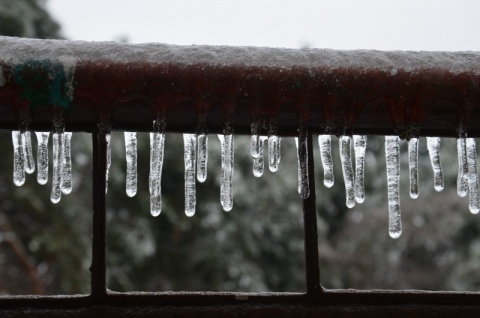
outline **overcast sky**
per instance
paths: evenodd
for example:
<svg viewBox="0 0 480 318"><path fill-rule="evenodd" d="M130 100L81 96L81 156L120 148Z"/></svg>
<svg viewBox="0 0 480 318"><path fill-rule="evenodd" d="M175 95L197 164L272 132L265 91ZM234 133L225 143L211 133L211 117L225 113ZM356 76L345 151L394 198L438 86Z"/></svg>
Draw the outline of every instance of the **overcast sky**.
<svg viewBox="0 0 480 318"><path fill-rule="evenodd" d="M64 34L68 39L77 40L109 41L125 38L131 43L154 42L181 44L239 45L299 48L303 46L339 49L419 50L446 50L450 51L469 50L480 51L480 0L403 0L399 1L375 0L283 1L279 0L205 1L171 0L167 1L147 0L48 0L48 8L62 26Z"/></svg>

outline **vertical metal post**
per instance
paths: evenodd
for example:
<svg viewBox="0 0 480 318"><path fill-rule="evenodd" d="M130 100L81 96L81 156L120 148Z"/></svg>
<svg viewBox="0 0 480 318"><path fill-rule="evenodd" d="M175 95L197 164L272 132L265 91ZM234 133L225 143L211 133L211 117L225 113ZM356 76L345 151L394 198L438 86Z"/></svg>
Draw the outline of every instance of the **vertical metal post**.
<svg viewBox="0 0 480 318"><path fill-rule="evenodd" d="M106 281L106 209L105 202L106 166L107 146L105 136L105 132L101 130L92 134L93 152L93 232L92 255L92 264L90 269L91 273L91 296L94 303L102 303L107 294Z"/></svg>
<svg viewBox="0 0 480 318"><path fill-rule="evenodd" d="M317 220L316 209L315 177L314 170L313 138L312 133L308 133L307 145L308 153L308 174L310 193L309 197L303 200L304 228L305 238L306 275L307 295L314 295L321 292L320 277L318 246Z"/></svg>

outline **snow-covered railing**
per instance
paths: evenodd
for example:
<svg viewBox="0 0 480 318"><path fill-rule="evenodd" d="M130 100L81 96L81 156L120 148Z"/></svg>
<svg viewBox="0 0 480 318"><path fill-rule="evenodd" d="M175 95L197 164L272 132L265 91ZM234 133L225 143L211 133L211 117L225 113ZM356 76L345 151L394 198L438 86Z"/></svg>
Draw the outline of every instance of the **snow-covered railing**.
<svg viewBox="0 0 480 318"><path fill-rule="evenodd" d="M297 142L299 173L299 192L304 202L307 290L310 295L323 292L319 281L312 143L313 135L317 133L325 172L324 183L329 188L333 183L330 135L338 135L349 208L364 201L363 172L367 134L385 135L390 222L389 233L395 238L401 235L399 196L399 139L409 140L411 197L418 197L417 163L418 137L426 136L435 177L435 189L439 191L444 187L438 150L441 136L458 138L459 170L458 192L460 196L470 195L470 212L479 213L477 162L474 137L480 137L480 52L409 52L343 51L308 49L301 50L239 47L177 46L158 44L131 45L115 43L100 43L23 39L0 37L0 129L11 129L15 152L14 183L21 186L25 172L33 173L34 163L31 154L30 131L36 131L39 142L38 182L46 183L45 153L50 131L53 131L53 152L52 203L71 191L70 144L71 131L93 132L94 156L94 233L92 275L92 297L109 297L105 285L105 186L108 175L110 132L113 128L125 131L127 159L127 194L131 196L136 193L136 131L149 131L151 144L150 185L152 215L158 215L161 210L161 174L165 131L184 133L185 149L185 213L190 216L195 213L195 180L205 181L208 134L218 134L222 145L221 205L228 212L233 206L231 175L234 169L233 134L251 134L252 144L253 174L260 176L263 168L263 143L268 140L268 163L270 170L275 171L280 160L281 136L294 136ZM351 147L353 138L356 168L352 164Z"/></svg>

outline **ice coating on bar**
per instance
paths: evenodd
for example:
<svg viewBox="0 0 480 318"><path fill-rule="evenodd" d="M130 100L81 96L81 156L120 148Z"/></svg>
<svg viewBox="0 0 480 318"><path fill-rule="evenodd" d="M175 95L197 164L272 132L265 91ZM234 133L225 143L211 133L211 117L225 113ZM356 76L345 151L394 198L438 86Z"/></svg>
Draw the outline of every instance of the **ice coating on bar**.
<svg viewBox="0 0 480 318"><path fill-rule="evenodd" d="M355 167L355 199L357 203L363 203L365 199L364 175L365 159L366 147L367 137L364 135L354 135L353 138L354 142L355 162L356 162Z"/></svg>
<svg viewBox="0 0 480 318"><path fill-rule="evenodd" d="M389 230L389 235L393 238L399 238L402 232L400 202L400 192L399 188L400 178L400 156L399 137L395 136L385 136L385 150L387 173L388 195Z"/></svg>
<svg viewBox="0 0 480 318"><path fill-rule="evenodd" d="M126 194L131 197L135 196L137 192L137 132L124 132L125 145L126 161Z"/></svg>
<svg viewBox="0 0 480 318"><path fill-rule="evenodd" d="M106 149L106 170L105 175L106 173L105 179L106 183L105 184L105 193L109 192L108 191L108 184L109 172L111 164L111 135L110 133L106 133L105 135Z"/></svg>
<svg viewBox="0 0 480 318"><path fill-rule="evenodd" d="M346 206L351 209L355 204L355 198L354 177L351 158L351 138L348 136L341 136L339 140L340 154L342 169L344 180L346 192Z"/></svg>
<svg viewBox="0 0 480 318"><path fill-rule="evenodd" d="M457 139L458 166L457 189L457 194L461 197L465 197L468 192L468 162L467 157L466 138L461 137Z"/></svg>
<svg viewBox="0 0 480 318"><path fill-rule="evenodd" d="M476 143L474 138L466 138L466 145L468 168L468 177L469 199L469 209L471 213L476 214L480 211L479 190L478 177L477 164Z"/></svg>
<svg viewBox="0 0 480 318"><path fill-rule="evenodd" d="M165 134L163 125L156 120L154 123L154 132L150 133L150 169L149 180L150 202L150 211L153 216L158 216L161 212L162 207L161 190L161 180L163 163L164 155L164 146Z"/></svg>
<svg viewBox="0 0 480 318"><path fill-rule="evenodd" d="M183 134L184 144L184 164L185 172L184 176L185 188L185 214L190 217L195 214L196 200L196 150L197 136L194 134Z"/></svg>
<svg viewBox="0 0 480 318"><path fill-rule="evenodd" d="M71 148L71 144L72 132L63 132L63 151L64 153L62 163L62 186L61 186L63 194L67 194L71 193L72 189L72 171Z"/></svg>
<svg viewBox="0 0 480 318"><path fill-rule="evenodd" d="M14 163L13 170L13 181L16 186L20 186L24 184L25 180L25 166L23 154L22 145L21 135L20 131L12 131L12 139L14 156L13 165Z"/></svg>
<svg viewBox="0 0 480 318"><path fill-rule="evenodd" d="M441 142L441 138L437 137L426 137L427 141L427 147L429 154L434 174L434 189L439 192L443 190L444 186L443 172L440 160L439 150Z"/></svg>
<svg viewBox="0 0 480 318"><path fill-rule="evenodd" d="M264 169L264 145L266 140L268 140L268 136L259 136L258 145L258 156L257 158L253 158L253 175L256 177L260 177L263 175Z"/></svg>
<svg viewBox="0 0 480 318"><path fill-rule="evenodd" d="M418 154L419 138L411 138L408 142L409 161L410 189L410 198L414 199L418 198L419 194L418 181Z"/></svg>
<svg viewBox="0 0 480 318"><path fill-rule="evenodd" d="M324 171L324 185L329 188L334 185L334 181L333 164L331 148L331 139L330 135L319 135L318 137L321 159L322 164Z"/></svg>
<svg viewBox="0 0 480 318"><path fill-rule="evenodd" d="M307 136L301 136L299 137L295 137L295 141L297 150L298 172L298 191L302 199L307 199L310 194L309 182L308 171L308 151Z"/></svg>
<svg viewBox="0 0 480 318"><path fill-rule="evenodd" d="M23 131L25 132L21 132L21 136L22 148L23 155L25 168L25 172L29 174L33 173L35 169L35 165L33 157L32 147L31 140L31 135L29 131Z"/></svg>
<svg viewBox="0 0 480 318"><path fill-rule="evenodd" d="M269 169L271 172L275 172L279 169L278 168L281 158L281 137L279 137L275 135L270 135L268 138L268 147L269 165Z"/></svg>
<svg viewBox="0 0 480 318"><path fill-rule="evenodd" d="M63 139L65 134L61 133L55 132L52 138L53 158L53 162L52 189L50 198L52 203L56 204L60 201L62 192L61 190L62 186L62 165L64 153L63 149L64 143Z"/></svg>
<svg viewBox="0 0 480 318"><path fill-rule="evenodd" d="M221 161L222 171L220 183L220 201L224 211L229 212L233 207L233 192L232 183L234 168L234 149L233 134L218 134L221 146Z"/></svg>
<svg viewBox="0 0 480 318"><path fill-rule="evenodd" d="M42 185L46 184L48 180L48 144L50 132L35 132L37 139L37 145L38 143L37 150L37 182Z"/></svg>
<svg viewBox="0 0 480 318"><path fill-rule="evenodd" d="M198 148L197 171L197 180L202 183L206 181L207 175L208 152L208 135L204 133L200 133L199 135L198 133Z"/></svg>

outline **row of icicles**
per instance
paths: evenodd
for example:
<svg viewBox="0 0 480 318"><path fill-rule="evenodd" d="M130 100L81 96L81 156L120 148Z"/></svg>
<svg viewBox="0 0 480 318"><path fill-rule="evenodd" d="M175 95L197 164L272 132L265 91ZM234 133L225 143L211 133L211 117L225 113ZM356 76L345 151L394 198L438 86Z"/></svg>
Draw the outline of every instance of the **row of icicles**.
<svg viewBox="0 0 480 318"><path fill-rule="evenodd" d="M352 137L342 135L339 139L340 156L346 191L346 206L352 208L356 203L361 203L365 200L364 177L365 156L367 139L365 135L353 135L355 162L355 173L352 165L351 148ZM194 216L196 203L196 180L203 182L207 179L208 135L204 133L198 134L184 134L185 192L185 212L187 216ZM464 197L469 193L469 210L476 215L480 210L476 147L474 138L457 138L457 146L459 166L457 184L458 196ZM385 145L388 191L389 233L392 238L398 238L402 232L399 189L400 173L400 138L396 136L385 136ZM55 204L59 202L62 194L69 194L72 190L71 157L71 132L53 133L53 167L51 201ZM158 122L154 122L155 131L150 134L150 172L149 177L150 209L152 216L158 216L161 212L161 180L164 152L165 131ZM234 169L234 149L233 134L218 134L221 145L221 167L220 200L224 211L230 211L233 206L232 180ZM256 178L262 176L264 168L264 145L268 140L268 167L271 172L277 171L281 157L281 138L274 135L269 136L251 135L251 156L253 160L253 173ZM15 186L21 186L25 181L25 173L33 173L35 169L30 132L13 131L12 136L14 151L14 165L13 178ZM126 161L127 165L126 180L126 194L132 198L137 193L137 132L125 132ZM308 152L306 134L301 134L295 140L297 148L298 168L298 192L303 199L309 198L308 163ZM50 132L35 132L38 142L37 163L38 169L37 180L39 184L46 184L48 180L48 143ZM331 188L334 183L334 177L330 135L319 135L318 139L324 174L324 185ZM427 137L427 146L434 174L434 189L442 192L444 185L442 168L440 161L439 149L441 141L440 137ZM418 183L418 138L411 138L408 142L410 181L410 196L415 199L419 196ZM108 189L108 171L111 163L110 134L106 134L107 151L106 190Z"/></svg>

